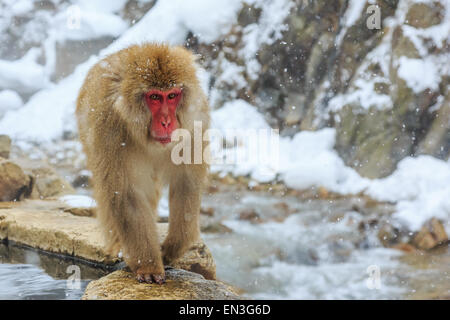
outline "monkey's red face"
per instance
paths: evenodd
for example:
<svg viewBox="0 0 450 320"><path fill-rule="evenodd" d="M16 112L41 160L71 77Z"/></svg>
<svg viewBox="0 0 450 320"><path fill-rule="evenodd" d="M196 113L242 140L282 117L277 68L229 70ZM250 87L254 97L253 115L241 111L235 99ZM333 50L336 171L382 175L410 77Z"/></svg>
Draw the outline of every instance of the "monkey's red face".
<svg viewBox="0 0 450 320"><path fill-rule="evenodd" d="M182 90L178 88L164 91L153 89L146 93L145 98L147 104L152 115L152 120L150 130L150 134L152 138L161 143L164 144L171 142L171 135L174 130L178 128L178 124L176 115L176 111L182 96Z"/></svg>

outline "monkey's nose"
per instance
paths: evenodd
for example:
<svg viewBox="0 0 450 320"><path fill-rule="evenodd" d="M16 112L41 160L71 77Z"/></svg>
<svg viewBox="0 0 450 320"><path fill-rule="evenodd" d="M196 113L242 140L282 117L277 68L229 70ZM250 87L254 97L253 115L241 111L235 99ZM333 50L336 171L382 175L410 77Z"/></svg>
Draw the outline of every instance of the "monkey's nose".
<svg viewBox="0 0 450 320"><path fill-rule="evenodd" d="M167 119L163 119L161 120L161 124L164 128L168 128L168 126L169 126L171 122L170 118L165 118Z"/></svg>

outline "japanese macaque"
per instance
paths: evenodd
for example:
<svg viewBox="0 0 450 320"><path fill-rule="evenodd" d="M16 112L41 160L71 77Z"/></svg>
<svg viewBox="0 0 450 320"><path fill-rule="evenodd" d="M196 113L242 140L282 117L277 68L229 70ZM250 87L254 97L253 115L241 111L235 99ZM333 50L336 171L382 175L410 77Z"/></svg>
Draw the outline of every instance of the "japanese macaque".
<svg viewBox="0 0 450 320"><path fill-rule="evenodd" d="M206 97L199 84L196 72L194 55L184 48L158 44L145 44L124 49L105 58L91 68L78 95L76 112L80 137L87 157L87 165L93 174L94 196L97 202L97 216L104 230L110 252L116 255L121 249L125 261L140 282L161 284L165 282L164 264L168 264L180 257L199 237L199 214L202 187L207 176L208 166L206 162L173 164L171 152L176 142L172 138L175 130L181 128L193 133L194 121L201 122L203 132L209 128L209 109ZM161 247L157 235L157 207L163 187L169 185L169 206L170 210L168 234ZM202 141L203 149L207 148L207 142Z"/></svg>

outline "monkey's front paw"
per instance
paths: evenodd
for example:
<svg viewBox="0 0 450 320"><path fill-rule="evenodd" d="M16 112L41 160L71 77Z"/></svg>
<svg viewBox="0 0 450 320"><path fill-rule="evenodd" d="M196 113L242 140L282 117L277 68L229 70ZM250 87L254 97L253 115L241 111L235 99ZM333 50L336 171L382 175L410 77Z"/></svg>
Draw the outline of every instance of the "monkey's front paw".
<svg viewBox="0 0 450 320"><path fill-rule="evenodd" d="M136 277L139 282L162 284L165 283L165 275L164 271L161 273L155 273L147 272L149 271L144 269L146 268L139 268L136 272Z"/></svg>

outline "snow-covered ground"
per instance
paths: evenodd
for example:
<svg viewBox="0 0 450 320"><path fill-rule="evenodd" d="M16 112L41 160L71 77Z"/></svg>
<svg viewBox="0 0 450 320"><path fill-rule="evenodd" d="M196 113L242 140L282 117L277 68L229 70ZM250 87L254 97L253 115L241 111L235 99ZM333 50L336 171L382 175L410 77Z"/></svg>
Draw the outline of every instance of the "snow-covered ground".
<svg viewBox="0 0 450 320"><path fill-rule="evenodd" d="M36 50L30 49L24 57L14 61L0 60L0 84L8 89L0 92L0 117L0 133L9 135L16 141L33 141L48 143L60 139L66 131L72 132L76 130L74 114L76 96L89 68L104 56L131 44L149 41L164 41L173 44L182 44L189 31L196 33L200 41L210 42L227 32L236 18L236 13L242 4L241 0L214 1L204 0L186 1L180 0L160 1L136 24L130 28L116 13L124 4L124 0L117 0L105 5L95 5L89 1L76 1L81 19L67 26L66 12L51 18L46 48L48 60L44 66L38 63ZM289 187L301 189L321 186L332 191L345 194L364 193L378 200L395 202L397 206L396 220L413 230L417 230L430 217L438 217L446 221L446 228L450 232L450 163L427 156L406 158L399 163L398 168L392 175L383 179L371 180L361 177L353 168L347 167L334 149L335 139L335 129L328 128L313 132L299 132L291 138L281 137L272 145L274 136L261 137L260 144L274 146L270 151L269 161L262 161L263 153L256 157L222 165L212 165L215 172L230 172L236 175L250 175L255 183L279 179ZM71 75L57 83L50 81L51 69L54 65L52 54L55 42L67 39L86 39L100 35L109 35L119 38L109 46L79 65ZM231 129L271 130L262 115L257 112L255 107L241 100L232 100L213 112L213 127L224 133ZM418 89L435 85L437 76L449 73L448 69L437 69L433 60L405 59L399 61L399 75L406 78L408 85ZM245 150L252 154L255 146L241 136L238 146L225 150L225 158L234 157L236 149ZM267 42L274 41L269 36L265 38L253 30L247 30L249 47L260 48L262 39ZM392 107L386 96L372 96L365 91L364 96L369 96L371 101ZM271 8L280 15L287 14L282 0L272 2ZM22 0L13 7L20 12L31 10L30 1ZM438 41L448 30L448 18L446 23L436 28L435 34ZM36 92L24 105L17 92ZM363 86L347 97L360 99L359 90L366 90L367 86ZM331 104L338 109L344 97L337 97ZM206 71L200 69L206 89L208 76ZM427 78L419 71L424 68L432 71ZM348 20L354 22L356 12L350 12ZM251 0L255 3L266 3L266 0ZM351 6L351 10L361 10L360 6ZM413 32L406 27L406 32Z"/></svg>

